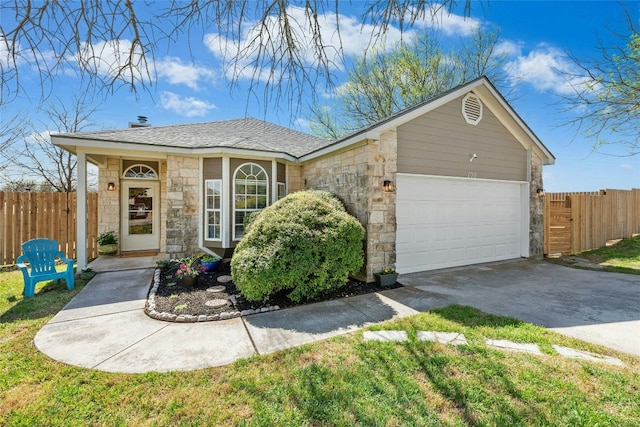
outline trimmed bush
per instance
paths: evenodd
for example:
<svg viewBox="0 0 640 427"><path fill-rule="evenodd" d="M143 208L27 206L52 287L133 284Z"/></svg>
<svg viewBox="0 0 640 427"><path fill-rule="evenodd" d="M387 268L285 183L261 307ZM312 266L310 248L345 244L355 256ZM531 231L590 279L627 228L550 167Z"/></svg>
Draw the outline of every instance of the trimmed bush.
<svg viewBox="0 0 640 427"><path fill-rule="evenodd" d="M241 241L236 248L231 262L233 282L247 299L253 301L262 301L283 290L290 291L287 295L292 301L309 299L347 284L349 273L357 272L363 265L363 247L364 229L356 218L348 214L339 200L327 192L311 190L293 193L275 203L253 218Z"/></svg>

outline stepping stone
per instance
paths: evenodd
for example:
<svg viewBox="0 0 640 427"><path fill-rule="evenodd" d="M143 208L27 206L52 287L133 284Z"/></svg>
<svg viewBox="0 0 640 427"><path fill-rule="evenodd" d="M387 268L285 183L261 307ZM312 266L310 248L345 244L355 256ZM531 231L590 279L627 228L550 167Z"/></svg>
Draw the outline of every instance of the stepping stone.
<svg viewBox="0 0 640 427"><path fill-rule="evenodd" d="M441 344L460 345L464 345L468 344L468 343L464 334L452 332L418 331L417 336L419 341L428 341L437 342Z"/></svg>
<svg viewBox="0 0 640 427"><path fill-rule="evenodd" d="M408 337L406 331L366 331L363 333L364 341L377 341L396 342L400 342L407 341Z"/></svg>
<svg viewBox="0 0 640 427"><path fill-rule="evenodd" d="M532 344L518 343L505 340L495 340L488 339L484 342L488 346L504 350L509 350L539 355L543 355L539 348L537 344Z"/></svg>
<svg viewBox="0 0 640 427"><path fill-rule="evenodd" d="M229 304L228 300L220 299L212 299L214 300L209 300L205 302L205 305L209 307L215 308L219 308L227 306Z"/></svg>
<svg viewBox="0 0 640 427"><path fill-rule="evenodd" d="M612 357L589 352L566 347L561 346L557 345L553 345L553 347L558 354L565 357L605 363L617 366L624 366L624 363L619 359Z"/></svg>
<svg viewBox="0 0 640 427"><path fill-rule="evenodd" d="M222 285L216 285L218 286L213 286L206 289L207 292L218 293L224 292L226 289L226 287Z"/></svg>
<svg viewBox="0 0 640 427"><path fill-rule="evenodd" d="M232 281L232 277L229 275L222 275L217 278L217 281L220 283L227 283Z"/></svg>

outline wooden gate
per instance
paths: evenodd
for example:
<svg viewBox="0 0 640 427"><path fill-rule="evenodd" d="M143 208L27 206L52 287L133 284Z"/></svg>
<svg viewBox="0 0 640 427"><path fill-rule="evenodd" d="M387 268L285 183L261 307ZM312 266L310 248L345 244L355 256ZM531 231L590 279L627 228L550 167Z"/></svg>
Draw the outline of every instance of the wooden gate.
<svg viewBox="0 0 640 427"><path fill-rule="evenodd" d="M605 246L608 240L623 238L628 238L640 233L640 188L631 190L602 190L598 192L578 193L546 193L545 198L544 218L545 224L544 249L545 255L562 254L572 254Z"/></svg>

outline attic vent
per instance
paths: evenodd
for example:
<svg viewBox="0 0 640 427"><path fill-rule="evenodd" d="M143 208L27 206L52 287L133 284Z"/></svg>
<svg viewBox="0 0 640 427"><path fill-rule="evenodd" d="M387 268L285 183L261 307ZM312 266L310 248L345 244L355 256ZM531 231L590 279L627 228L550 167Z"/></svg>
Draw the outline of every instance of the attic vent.
<svg viewBox="0 0 640 427"><path fill-rule="evenodd" d="M476 125L482 120L483 106L477 95L470 93L463 98L462 103L462 114L468 124Z"/></svg>

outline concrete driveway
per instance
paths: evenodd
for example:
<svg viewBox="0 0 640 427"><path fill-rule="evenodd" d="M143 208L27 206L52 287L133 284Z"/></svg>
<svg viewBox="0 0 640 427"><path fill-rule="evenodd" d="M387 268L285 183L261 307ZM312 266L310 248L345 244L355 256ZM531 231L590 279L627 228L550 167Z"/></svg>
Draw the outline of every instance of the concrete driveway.
<svg viewBox="0 0 640 427"><path fill-rule="evenodd" d="M126 259L115 259L118 269L102 271L36 334L34 342L38 349L52 358L72 365L112 372L140 373L154 371L190 370L223 365L256 354L266 354L352 332L373 324L455 304L468 305L489 313L509 316L544 326L564 334L640 356L640 276L576 270L544 262L519 261L405 275L399 279L406 286L380 292L213 322L189 323L169 323L150 318L143 312L154 268L133 268L140 265L139 259L132 263L132 270L121 270L128 265Z"/></svg>
<svg viewBox="0 0 640 427"><path fill-rule="evenodd" d="M428 294L434 299L462 305L469 305L488 313L513 317L548 328L563 334L640 356L640 275L631 275L574 269L546 262L535 262L522 260L510 262L403 275L399 279L406 286L413 287ZM412 302L408 299L400 302L411 307Z"/></svg>

